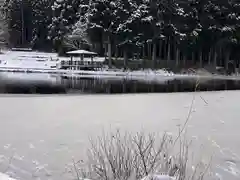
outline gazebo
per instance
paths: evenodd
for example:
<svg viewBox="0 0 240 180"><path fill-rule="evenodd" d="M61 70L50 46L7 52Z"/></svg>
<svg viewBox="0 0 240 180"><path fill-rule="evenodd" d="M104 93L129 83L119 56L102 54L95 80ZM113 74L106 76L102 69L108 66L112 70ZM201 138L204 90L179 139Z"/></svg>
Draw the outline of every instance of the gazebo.
<svg viewBox="0 0 240 180"><path fill-rule="evenodd" d="M73 50L75 51L70 51L66 53L70 56L70 61L69 58L65 58L65 59L61 61L61 69L81 70L86 70L100 68L103 66L103 62L106 60L103 58L96 57L97 55L97 53L85 50Z"/></svg>

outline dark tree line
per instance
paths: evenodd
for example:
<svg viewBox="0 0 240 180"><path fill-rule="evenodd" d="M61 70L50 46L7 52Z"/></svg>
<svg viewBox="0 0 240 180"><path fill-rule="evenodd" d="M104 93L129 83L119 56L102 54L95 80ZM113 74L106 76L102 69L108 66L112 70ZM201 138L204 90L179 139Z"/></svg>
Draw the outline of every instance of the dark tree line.
<svg viewBox="0 0 240 180"><path fill-rule="evenodd" d="M127 66L128 60L132 58L152 60L152 66L162 61L169 63L173 61L176 66L184 64L193 64L201 66L208 64L226 66L231 60L234 64L238 64L240 43L240 2L236 0L131 0L24 0L5 0L3 10L7 15L7 21L9 32L9 46L29 46L36 49L49 50L53 49L59 52L63 52L70 49L87 48L96 51L101 55L105 55L108 57L110 66L114 57L120 57L124 60L124 64Z"/></svg>

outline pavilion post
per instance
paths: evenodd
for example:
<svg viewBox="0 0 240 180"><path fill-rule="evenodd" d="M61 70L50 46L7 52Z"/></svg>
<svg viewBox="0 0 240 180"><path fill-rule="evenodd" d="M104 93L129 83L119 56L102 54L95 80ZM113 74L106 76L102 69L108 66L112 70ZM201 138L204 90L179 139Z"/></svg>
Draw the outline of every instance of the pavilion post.
<svg viewBox="0 0 240 180"><path fill-rule="evenodd" d="M71 56L70 69L73 70L73 56Z"/></svg>

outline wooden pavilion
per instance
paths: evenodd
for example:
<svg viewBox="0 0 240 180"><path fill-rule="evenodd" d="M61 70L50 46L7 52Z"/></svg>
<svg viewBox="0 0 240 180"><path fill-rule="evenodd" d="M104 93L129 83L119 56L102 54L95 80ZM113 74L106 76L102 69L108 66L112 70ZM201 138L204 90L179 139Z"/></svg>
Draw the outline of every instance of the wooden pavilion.
<svg viewBox="0 0 240 180"><path fill-rule="evenodd" d="M64 69L79 70L94 70L101 69L105 60L105 58L97 57L97 53L84 50L77 50L73 51L70 51L66 53L71 57L65 58L60 58L61 63L60 65L60 69Z"/></svg>

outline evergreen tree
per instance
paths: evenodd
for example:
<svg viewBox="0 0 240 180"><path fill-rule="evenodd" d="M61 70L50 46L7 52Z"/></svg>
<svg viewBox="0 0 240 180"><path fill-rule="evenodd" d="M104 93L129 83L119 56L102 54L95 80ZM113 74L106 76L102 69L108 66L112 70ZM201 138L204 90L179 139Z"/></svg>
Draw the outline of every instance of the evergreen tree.
<svg viewBox="0 0 240 180"><path fill-rule="evenodd" d="M79 10L81 5L84 4L84 0L55 0L52 7L53 15L51 24L49 26L49 34L48 38L52 40L57 50L61 51L63 44L63 40L66 34L70 33L72 31L72 27L79 19Z"/></svg>
<svg viewBox="0 0 240 180"><path fill-rule="evenodd" d="M132 54L136 52L144 59L152 59L152 66L153 68L158 60L163 59L170 63L170 60L176 60L176 66L187 63L196 64L203 66L207 64L224 65L226 68L228 63L232 59L235 63L240 56L238 50L240 43L240 3L236 0L188 0L184 1L180 0L170 0L166 1L158 0L153 0L149 1L143 0L93 0L89 1L85 0L56 0L52 1L42 0L5 0L3 11L7 13L7 23L9 31L9 41L11 46L27 46L32 45L33 48L40 49L44 48L51 49L53 47L57 50L61 51L65 46L70 49L89 48L97 52L101 55L108 55L109 65L112 66L112 56L123 56L125 66L127 66L127 60Z"/></svg>
<svg viewBox="0 0 240 180"><path fill-rule="evenodd" d="M32 11L33 17L32 15L33 31L32 44L33 48L37 49L48 50L50 49L51 50L52 43L51 42L48 38L48 25L51 24L52 20L52 8L51 8L53 4L51 3L54 1L42 0L33 0L31 1L32 5Z"/></svg>
<svg viewBox="0 0 240 180"><path fill-rule="evenodd" d="M4 4L4 10L7 14L7 21L10 38L9 37L9 42L11 46L29 46L30 43L32 38L32 10L31 1L29 0L24 0L26 1L20 0L6 0Z"/></svg>
<svg viewBox="0 0 240 180"><path fill-rule="evenodd" d="M5 45L5 48L8 44L9 36L8 29L7 18L6 20L7 16L5 15L7 15L5 11L3 6L4 4L4 2L0 2L1 9L0 10L0 25L1 23L0 28L0 46L4 47Z"/></svg>

